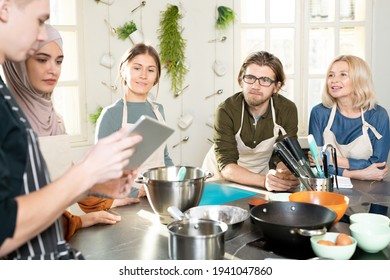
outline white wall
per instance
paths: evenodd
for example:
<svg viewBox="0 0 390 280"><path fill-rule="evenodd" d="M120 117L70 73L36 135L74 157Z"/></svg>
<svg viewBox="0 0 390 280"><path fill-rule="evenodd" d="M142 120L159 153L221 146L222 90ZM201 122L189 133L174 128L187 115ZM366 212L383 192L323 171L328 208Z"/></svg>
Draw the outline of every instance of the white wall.
<svg viewBox="0 0 390 280"><path fill-rule="evenodd" d="M184 85L190 84L180 97L175 98L170 89L170 81L163 76L160 81L160 85L157 100L164 105L167 123L171 126L176 128L176 132L168 141L168 146L172 158L177 165L182 164L200 166L204 156L211 145L207 138L212 139L212 129L206 125L207 119L214 111L218 104L237 90L237 84L235 74L241 65L233 65L234 48L232 27L223 33L218 33L214 27L216 16L216 7L222 5L233 7L233 0L164 1L160 0L146 0L146 5L132 14L129 13L142 1L130 1L116 0L112 6L85 0L84 30L85 36L85 54L87 105L87 113L93 113L98 105L105 106L110 104L121 97L121 91L112 92L100 82L102 81L115 83L117 63L111 71L99 65L100 58L110 47L118 62L123 52L132 45L130 40L124 42L111 35L104 20L109 18L113 27L120 25L130 19L134 19L138 26L142 26L146 42L152 44L158 49L158 35L160 12L165 10L168 4L182 4L181 10L183 14L182 24L184 28L183 35L187 42L186 54L190 69L185 81ZM379 101L390 113L390 97L387 91L390 72L388 68L390 64L390 39L388 35L390 28L390 21L387 16L387 11L390 11L390 1L382 0L374 0L373 35L373 50L372 67ZM184 113L190 113L195 117L191 126L186 130L181 130L177 125L177 119ZM225 76L219 77L214 74L212 67L215 59L221 60L226 66L228 70ZM172 146L185 136L190 136L190 141L172 150ZM207 43L212 39L220 37L225 34L228 38L224 43ZM204 97L217 91L223 89L223 94L205 100ZM74 157L77 158L84 152L85 148L74 148ZM93 139L94 127L90 126L91 141Z"/></svg>
<svg viewBox="0 0 390 280"><path fill-rule="evenodd" d="M379 104L385 107L390 115L390 92L389 88L390 76L390 38L389 34L390 30L390 20L387 13L390 11L390 1L382 0L373 0L374 7L373 24L373 47L372 68L374 81ZM390 154L387 162L390 164Z"/></svg>

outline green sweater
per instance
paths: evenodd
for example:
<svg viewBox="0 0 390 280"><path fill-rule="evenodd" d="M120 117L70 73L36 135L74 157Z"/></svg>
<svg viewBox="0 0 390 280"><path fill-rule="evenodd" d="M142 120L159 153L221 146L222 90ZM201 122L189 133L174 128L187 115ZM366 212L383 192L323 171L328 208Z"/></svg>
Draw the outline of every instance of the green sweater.
<svg viewBox="0 0 390 280"><path fill-rule="evenodd" d="M218 106L215 117L214 132L215 151L218 164L220 170L230 163L237 163L239 157L235 135L241 127L242 102L244 98L242 91L228 98ZM251 148L256 147L259 143L272 137L274 127L270 105L265 113L261 116L256 125L254 118L249 111L247 104L245 102L244 111L243 123L240 136L245 145ZM276 123L283 127L286 131L287 135L293 137L297 137L298 125L298 115L296 105L291 101L283 96L274 94L272 98L274 104L276 119ZM273 163L279 161L276 155L273 155L270 160L270 168L274 167ZM284 137L280 134L277 141Z"/></svg>

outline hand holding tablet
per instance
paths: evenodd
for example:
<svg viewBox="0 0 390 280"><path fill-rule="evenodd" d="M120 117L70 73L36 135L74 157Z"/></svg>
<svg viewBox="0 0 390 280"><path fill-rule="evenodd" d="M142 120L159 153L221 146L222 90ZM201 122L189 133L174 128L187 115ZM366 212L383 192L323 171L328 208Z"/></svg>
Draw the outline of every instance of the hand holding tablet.
<svg viewBox="0 0 390 280"><path fill-rule="evenodd" d="M130 158L129 164L125 169L135 169L141 166L152 154L155 151L173 134L174 130L170 127L146 115L142 115L130 130L129 130L127 135L134 134L138 134L142 136L143 140L135 146L135 150L134 154Z"/></svg>

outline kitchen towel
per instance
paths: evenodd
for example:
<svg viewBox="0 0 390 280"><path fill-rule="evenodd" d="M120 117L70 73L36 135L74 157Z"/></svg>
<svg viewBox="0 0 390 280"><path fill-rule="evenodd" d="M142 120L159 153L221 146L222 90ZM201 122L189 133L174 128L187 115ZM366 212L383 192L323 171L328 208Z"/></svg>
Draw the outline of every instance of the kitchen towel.
<svg viewBox="0 0 390 280"><path fill-rule="evenodd" d="M203 194L199 206L206 205L216 205L225 204L230 202L252 196L258 194L258 193L245 190L220 184L210 183L205 183Z"/></svg>

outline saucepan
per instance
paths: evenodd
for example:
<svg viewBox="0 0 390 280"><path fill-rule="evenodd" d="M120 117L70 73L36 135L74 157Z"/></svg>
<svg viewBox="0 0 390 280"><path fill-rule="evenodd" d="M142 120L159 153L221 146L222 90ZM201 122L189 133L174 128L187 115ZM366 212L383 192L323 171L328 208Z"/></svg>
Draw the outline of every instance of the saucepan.
<svg viewBox="0 0 390 280"><path fill-rule="evenodd" d="M251 216L256 227L260 229L263 234L265 239L272 245L280 248L285 247L294 248L294 250L311 250L310 239L311 236L320 235L324 234L331 227L337 216L334 211L326 207L314 204L297 202L275 201L256 206L251 209Z"/></svg>
<svg viewBox="0 0 390 280"><path fill-rule="evenodd" d="M225 235L225 240L230 240L237 236L245 221L249 218L250 214L247 210L240 207L227 205L207 205L203 206L199 206L193 207L184 212L184 215L188 218L198 218L209 219L218 221L222 221L228 225L228 229Z"/></svg>
<svg viewBox="0 0 390 280"><path fill-rule="evenodd" d="M168 208L168 212L176 219L167 225L167 228L170 234L168 242L169 255L170 259L177 260L214 260L223 259L225 252L225 242L224 235L228 228L227 224L223 222L209 219L187 218L177 207L173 206Z"/></svg>

